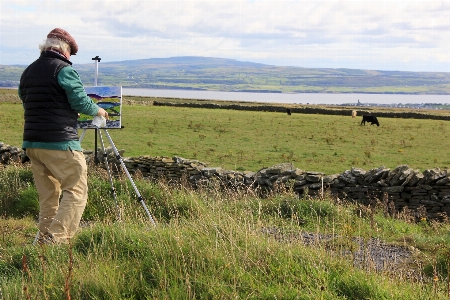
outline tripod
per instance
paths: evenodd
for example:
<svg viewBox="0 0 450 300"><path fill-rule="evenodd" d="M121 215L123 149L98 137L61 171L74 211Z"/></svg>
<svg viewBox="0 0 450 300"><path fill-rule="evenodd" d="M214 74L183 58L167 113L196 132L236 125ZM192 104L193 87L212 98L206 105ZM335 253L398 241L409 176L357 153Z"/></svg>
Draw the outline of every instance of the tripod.
<svg viewBox="0 0 450 300"><path fill-rule="evenodd" d="M156 227L156 224L146 205L144 200L134 182L128 170L113 141L106 128L96 128L96 135L98 132L102 146L104 163L106 167L111 188L111 191L115 201L119 220L121 219L120 211L118 205L115 189L113 183L113 179L109 165L108 160L108 156L105 150L102 133L101 132L102 129L107 137L117 159L120 163L130 182L137 196L138 200L142 205L144 209L152 224ZM81 143L85 133L87 129L83 129L85 130L80 138L80 143Z"/></svg>

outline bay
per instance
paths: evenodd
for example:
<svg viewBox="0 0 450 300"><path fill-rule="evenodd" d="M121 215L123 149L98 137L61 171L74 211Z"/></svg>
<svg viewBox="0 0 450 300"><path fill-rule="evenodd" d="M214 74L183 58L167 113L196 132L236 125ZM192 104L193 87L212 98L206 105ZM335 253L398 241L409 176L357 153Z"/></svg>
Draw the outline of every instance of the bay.
<svg viewBox="0 0 450 300"><path fill-rule="evenodd" d="M269 103L298 104L328 104L332 105L353 104L357 105L358 101L362 104L395 105L396 104L446 104L450 103L450 95L416 95L394 94L365 94L353 93L349 94L309 93L264 93L242 92L203 91L195 90L182 90L131 88L123 88L123 95L133 96L154 97L160 97L190 99L215 100Z"/></svg>

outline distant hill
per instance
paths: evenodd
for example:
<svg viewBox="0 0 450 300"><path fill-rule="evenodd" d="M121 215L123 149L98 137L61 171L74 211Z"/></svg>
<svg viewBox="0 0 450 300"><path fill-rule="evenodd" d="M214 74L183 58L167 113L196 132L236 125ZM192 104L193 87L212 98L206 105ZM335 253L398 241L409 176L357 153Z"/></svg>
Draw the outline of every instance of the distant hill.
<svg viewBox="0 0 450 300"><path fill-rule="evenodd" d="M180 56L182 57L154 58L113 62L99 62L99 70L98 85L120 85L124 87L145 88L182 89L287 93L389 93L412 94L450 94L450 73L438 72L410 72L354 69L308 68L269 65L223 58L191 56ZM17 86L20 76L25 66L0 66L0 86ZM95 63L73 65L86 85L93 85L95 73Z"/></svg>
<svg viewBox="0 0 450 300"><path fill-rule="evenodd" d="M107 62L103 64L110 65L120 65L132 67L134 66L143 67L172 67L176 66L181 67L192 67L211 68L231 66L234 67L265 67L268 65L257 63L240 61L232 59L216 58L209 57L187 56L181 57L159 58L142 59L136 60L130 60L115 62Z"/></svg>

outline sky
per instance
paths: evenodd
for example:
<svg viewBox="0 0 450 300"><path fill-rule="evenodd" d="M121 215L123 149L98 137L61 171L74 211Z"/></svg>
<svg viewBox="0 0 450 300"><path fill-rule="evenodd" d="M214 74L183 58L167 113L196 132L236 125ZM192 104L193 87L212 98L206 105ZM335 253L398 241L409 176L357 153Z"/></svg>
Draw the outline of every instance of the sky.
<svg viewBox="0 0 450 300"><path fill-rule="evenodd" d="M0 0L0 65L28 65L39 56L39 46L51 30L57 27L67 30L75 39L79 47L79 53L70 59L75 64L95 63L92 58L98 55L103 62L182 56L200 56L226 58L279 66L292 66L310 68L340 68L378 70L433 72L450 72L450 0L350 0L158 0Z"/></svg>

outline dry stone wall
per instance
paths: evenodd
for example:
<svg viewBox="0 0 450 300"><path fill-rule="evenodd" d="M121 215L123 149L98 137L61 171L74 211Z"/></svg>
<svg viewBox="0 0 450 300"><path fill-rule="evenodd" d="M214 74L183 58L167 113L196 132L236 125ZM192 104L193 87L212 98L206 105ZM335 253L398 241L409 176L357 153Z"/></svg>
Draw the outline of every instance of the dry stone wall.
<svg viewBox="0 0 450 300"><path fill-rule="evenodd" d="M285 163L262 169L257 172L225 170L219 167L209 167L204 163L197 160L186 159L181 157L149 156L122 158L123 162L130 174L140 173L144 178L153 179L164 179L170 181L179 181L183 180L190 183L195 188L211 185L234 189L251 188L264 192L290 188L300 196L322 196L326 193L330 193L333 197L354 201L364 205L368 205L378 202L386 204L392 212L400 212L406 210L413 213L417 219L424 218L446 220L450 212L450 171L437 168L426 170L422 172L410 168L406 165L401 165L392 170L383 166L368 171L358 168L353 168L340 174L329 175L319 172L307 171L296 168L290 163ZM2 164L19 163L26 163L27 159L26 155L21 148L10 146L0 142L0 156ZM111 170L116 173L122 171L121 161L109 147L104 155L102 150L98 150L97 156L100 166L105 167L104 161L105 155L111 165ZM85 155L88 162L93 160L93 151L86 151ZM119 153L121 158L124 151L120 149Z"/></svg>
<svg viewBox="0 0 450 300"><path fill-rule="evenodd" d="M382 111L374 111L366 107L362 110L357 107L347 108L341 108L337 106L325 108L309 106L289 107L289 113L292 114L296 113L301 114L341 115L348 116L352 115L352 111L356 112L358 117L364 114L374 114L378 117L390 118L421 119L450 120L450 116L430 114L422 112L404 112ZM197 108L220 109L234 110L257 111L277 112L286 113L287 111L287 106L267 105L254 105L232 104L202 103L180 103L157 101L153 101L153 106L162 106L185 107Z"/></svg>

